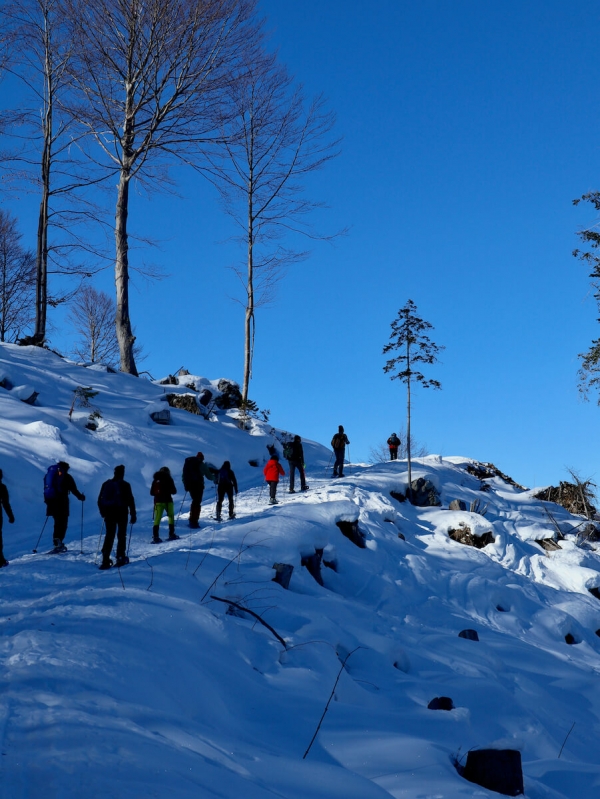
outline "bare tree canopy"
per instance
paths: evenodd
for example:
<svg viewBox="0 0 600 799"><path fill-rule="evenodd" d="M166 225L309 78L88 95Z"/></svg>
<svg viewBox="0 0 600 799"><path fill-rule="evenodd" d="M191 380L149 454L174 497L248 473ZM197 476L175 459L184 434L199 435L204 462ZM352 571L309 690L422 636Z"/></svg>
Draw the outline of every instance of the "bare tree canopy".
<svg viewBox="0 0 600 799"><path fill-rule="evenodd" d="M202 142L215 135L223 114L224 91L231 82L256 34L253 19L255 0L98 0L83 4L77 0L65 0L73 50L70 72L72 83L81 98L73 110L79 122L98 145L90 154L97 163L118 176L115 222L115 241L116 325L122 371L136 375L137 371L133 352L134 340L130 319L129 298L128 217L130 181L135 178L143 182L166 183L168 164L175 158L185 158Z"/></svg>
<svg viewBox="0 0 600 799"><path fill-rule="evenodd" d="M35 258L32 252L24 249L21 244L22 235L18 232L16 219L8 212L0 208L0 341L16 342L25 328L33 322L33 300L35 285Z"/></svg>
<svg viewBox="0 0 600 799"><path fill-rule="evenodd" d="M593 225L578 232L578 236L588 249L582 251L576 248L572 254L581 260L591 269L589 276L592 280L593 295L600 311L600 235L597 222ZM583 399L588 400L590 391L598 392L598 402L600 406L600 338L592 341L590 347L585 353L578 354L581 363L578 375L578 386ZM595 208L596 212L600 211L600 192L592 191L573 201L574 206L583 201L589 203Z"/></svg>
<svg viewBox="0 0 600 799"><path fill-rule="evenodd" d="M278 242L292 231L315 239L332 238L316 234L309 225L309 213L324 205L305 196L303 179L339 154L339 141L332 137L335 116L327 108L322 97L315 98L307 105L300 87L294 87L292 79L273 55L264 55L245 66L237 80L230 84L228 94L232 117L224 128L222 150L207 155L209 165L204 170L220 192L227 212L232 216L240 232L237 238L244 245L246 257L245 268L236 271L245 289L245 333L243 401L247 403L254 343L255 309L272 298L273 288L285 267L306 257L309 253L285 247Z"/></svg>
<svg viewBox="0 0 600 799"><path fill-rule="evenodd" d="M71 303L70 310L67 320L79 336L71 353L85 362L98 363L114 366L118 361L119 349L114 325L115 307L115 302L109 295L86 284L75 295Z"/></svg>

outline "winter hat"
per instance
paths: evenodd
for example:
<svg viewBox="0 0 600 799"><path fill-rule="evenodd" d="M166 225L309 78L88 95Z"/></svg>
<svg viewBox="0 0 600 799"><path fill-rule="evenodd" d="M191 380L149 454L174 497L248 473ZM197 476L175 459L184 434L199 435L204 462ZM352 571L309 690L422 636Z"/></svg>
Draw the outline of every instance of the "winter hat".
<svg viewBox="0 0 600 799"><path fill-rule="evenodd" d="M69 464L63 461L59 461L57 465L58 465L60 469L64 471L68 471L70 467Z"/></svg>
<svg viewBox="0 0 600 799"><path fill-rule="evenodd" d="M339 429L338 427L339 433L343 433L344 431L344 427L341 425L339 425Z"/></svg>
<svg viewBox="0 0 600 799"><path fill-rule="evenodd" d="M295 435L294 437L294 441L301 441L301 437L299 435Z"/></svg>
<svg viewBox="0 0 600 799"><path fill-rule="evenodd" d="M125 466L121 464L122 465L117 465L114 469L114 477L120 479L124 478L125 470Z"/></svg>
<svg viewBox="0 0 600 799"><path fill-rule="evenodd" d="M1 468L0 470L0 481L1 481L3 476L3 472Z"/></svg>

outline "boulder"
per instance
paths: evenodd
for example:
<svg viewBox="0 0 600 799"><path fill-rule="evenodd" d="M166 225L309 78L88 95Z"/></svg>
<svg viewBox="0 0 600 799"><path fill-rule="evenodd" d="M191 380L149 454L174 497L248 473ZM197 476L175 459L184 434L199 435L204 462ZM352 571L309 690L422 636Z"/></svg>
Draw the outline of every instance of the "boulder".
<svg viewBox="0 0 600 799"><path fill-rule="evenodd" d="M596 587L591 587L593 588L588 588L589 593L591 593L595 598L600 599L600 588Z"/></svg>
<svg viewBox="0 0 600 799"><path fill-rule="evenodd" d="M467 507L466 503L462 500L456 499L450 502L449 506L449 510L462 511L466 511Z"/></svg>
<svg viewBox="0 0 600 799"><path fill-rule="evenodd" d="M308 571L318 584L322 586L324 585L321 573L321 562L323 553L323 549L315 549L314 554L304 555L301 560L301 565L307 568Z"/></svg>
<svg viewBox="0 0 600 799"><path fill-rule="evenodd" d="M273 581L281 585L284 589L288 589L294 567L290 564L274 563L273 568L276 572Z"/></svg>
<svg viewBox="0 0 600 799"><path fill-rule="evenodd" d="M433 698L429 703L427 707L432 710L442 710L449 711L455 708L453 701L450 697L443 696Z"/></svg>
<svg viewBox="0 0 600 799"><path fill-rule="evenodd" d="M425 478L421 477L411 482L410 500L412 504L418 507L431 507L440 506L441 503L438 492L432 482Z"/></svg>
<svg viewBox="0 0 600 799"><path fill-rule="evenodd" d="M344 536L359 548L366 548L366 539L364 533L358 529L358 520L351 521L339 521L336 524Z"/></svg>
<svg viewBox="0 0 600 799"><path fill-rule="evenodd" d="M465 545L481 549L491 543L495 543L495 539L491 531L486 532L479 535L473 534L471 530L466 524L461 522L457 528L450 528L447 533L451 539Z"/></svg>
<svg viewBox="0 0 600 799"><path fill-rule="evenodd" d="M221 379L218 383L217 387L220 394L215 400L215 404L219 409L224 410L239 408L242 402L242 395L238 384L232 381Z"/></svg>
<svg viewBox="0 0 600 799"><path fill-rule="evenodd" d="M488 789L507 796L517 796L523 794L524 790L521 755L518 750L504 749L476 749L468 752L466 764L462 772L462 776L469 781Z"/></svg>
<svg viewBox="0 0 600 799"><path fill-rule="evenodd" d="M195 394L180 394L170 393L165 396L169 406L187 411L188 412L197 415L202 415L198 404L197 398Z"/></svg>

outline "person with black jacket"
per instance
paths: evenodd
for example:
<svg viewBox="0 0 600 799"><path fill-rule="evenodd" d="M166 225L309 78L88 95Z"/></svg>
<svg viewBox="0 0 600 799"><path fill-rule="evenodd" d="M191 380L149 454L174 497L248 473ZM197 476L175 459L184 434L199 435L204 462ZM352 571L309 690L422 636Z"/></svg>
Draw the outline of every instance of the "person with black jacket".
<svg viewBox="0 0 600 799"><path fill-rule="evenodd" d="M99 568L103 570L108 569L114 564L110 557L115 538L117 535L116 566L120 567L130 562L126 553L128 516L132 525L136 523L136 509L130 483L124 480L125 465L119 465L114 468L114 474L113 478L103 483L98 498L98 506L100 514L105 523L106 533L102 551L102 562Z"/></svg>
<svg viewBox="0 0 600 799"><path fill-rule="evenodd" d="M338 432L333 437L331 443L335 457L335 460L333 468L333 477L343 477L345 446L350 444L350 443L342 425L339 425Z"/></svg>
<svg viewBox="0 0 600 799"><path fill-rule="evenodd" d="M390 460L397 460L398 454L398 450L401 443L399 438L396 433L392 433L392 435L387 439L387 443L389 450L390 456Z"/></svg>
<svg viewBox="0 0 600 799"><path fill-rule="evenodd" d="M83 503L86 499L85 495L78 490L74 479L69 472L70 467L67 462L59 461L53 475L52 495L44 498L47 507L46 516L54 518L53 542L55 550L62 552L68 551L64 541L67 529L70 509L69 504L69 494L71 493Z"/></svg>
<svg viewBox="0 0 600 799"><path fill-rule="evenodd" d="M300 477L301 491L306 491L308 488L306 481L304 466L304 459L303 448L300 435L295 435L293 441L288 446L288 450L290 457L286 457L288 461L289 465L290 482L289 487L289 493L295 493L295 471L298 470Z"/></svg>
<svg viewBox="0 0 600 799"><path fill-rule="evenodd" d="M4 556L3 551L3 538L2 534L3 520L3 516L2 509L6 513L9 523L13 524L15 520L14 515L9 502L9 493L7 488L2 481L3 473L0 468L0 568L9 565L9 563Z"/></svg>
<svg viewBox="0 0 600 799"><path fill-rule="evenodd" d="M201 511L201 506L205 484L205 477L212 481L215 476L212 468L205 463L203 452L198 452L196 456L191 456L185 459L182 474L184 489L190 494L191 502L189 521L189 527L192 529L199 529L199 519Z"/></svg>
<svg viewBox="0 0 600 799"><path fill-rule="evenodd" d="M221 521L221 511L225 495L228 495L229 505L229 519L235 518L234 505L234 491L237 496L238 491L238 487L236 478L229 461L225 461L218 473L217 493L216 520Z"/></svg>
<svg viewBox="0 0 600 799"><path fill-rule="evenodd" d="M149 493L154 497L154 514L153 539L151 543L156 544L162 543L162 539L159 536L159 526L164 512L167 513L169 525L169 540L176 540L180 537L175 534L175 529L174 508L172 495L177 493L169 468L163 465L154 475L153 482Z"/></svg>

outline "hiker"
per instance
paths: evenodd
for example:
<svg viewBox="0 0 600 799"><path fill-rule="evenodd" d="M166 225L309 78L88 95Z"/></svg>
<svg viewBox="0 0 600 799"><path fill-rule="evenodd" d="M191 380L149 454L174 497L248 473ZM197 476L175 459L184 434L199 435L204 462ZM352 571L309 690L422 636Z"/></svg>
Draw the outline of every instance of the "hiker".
<svg viewBox="0 0 600 799"><path fill-rule="evenodd" d="M135 503L130 484L124 480L125 465L119 465L114 468L114 474L113 478L103 483L98 498L98 506L101 517L104 519L106 531L102 552L102 562L99 568L103 570L111 568L113 563L110 557L115 538L117 535L116 566L120 568L130 562L126 553L128 516L132 525L136 523L136 512Z"/></svg>
<svg viewBox="0 0 600 799"><path fill-rule="evenodd" d="M163 513L167 513L169 528L169 532L168 541L176 540L180 537L175 534L174 505L172 497L177 491L168 467L162 466L154 475L150 493L154 498L153 538L151 544L158 544L163 542L159 535L159 528Z"/></svg>
<svg viewBox="0 0 600 799"><path fill-rule="evenodd" d="M390 460L397 460L398 454L398 449L401 442L396 433L392 433L392 434L387 440L387 444L389 448Z"/></svg>
<svg viewBox="0 0 600 799"><path fill-rule="evenodd" d="M278 458L279 456L276 446L273 444L267 444L266 447L268 451L271 458L275 456L276 454Z"/></svg>
<svg viewBox="0 0 600 799"><path fill-rule="evenodd" d="M285 476L285 472L279 461L279 457L277 453L275 453L266 464L263 471L266 481L269 485L270 493L269 504L272 505L277 504L276 493L279 480L279 475Z"/></svg>
<svg viewBox="0 0 600 799"><path fill-rule="evenodd" d="M218 473L217 493L216 520L221 522L221 512L224 498L227 494L229 503L229 519L235 519L234 504L234 491L237 496L238 491L238 487L236 478L229 461L225 461Z"/></svg>
<svg viewBox="0 0 600 799"><path fill-rule="evenodd" d="M44 500L47 506L46 515L54 518L53 544L56 552L66 552L67 548L63 542L67 531L69 514L69 493L73 494L79 501L84 502L86 498L84 494L79 492L73 478L69 473L70 465L63 460L49 467L44 480Z"/></svg>
<svg viewBox="0 0 600 799"><path fill-rule="evenodd" d="M350 444L350 443L344 431L344 427L339 424L338 431L333 437L331 443L335 456L335 460L333 468L333 477L343 477L344 458L345 452L345 446Z"/></svg>
<svg viewBox="0 0 600 799"><path fill-rule="evenodd" d="M196 456L191 456L185 459L182 474L182 479L185 491L190 494L191 504L189 519L189 527L192 529L199 529L199 519L201 511L201 507L205 485L205 476L212 481L215 477L214 470L205 463L203 452L198 452Z"/></svg>
<svg viewBox="0 0 600 799"><path fill-rule="evenodd" d="M3 473L0 468L0 568L9 565L9 563L5 558L3 552L3 538L2 534L3 520L3 516L2 509L6 513L9 523L13 524L15 520L13 512L10 505L8 489L2 482Z"/></svg>
<svg viewBox="0 0 600 799"><path fill-rule="evenodd" d="M303 449L300 435L295 435L292 441L288 442L284 445L283 451L284 457L288 460L290 476L289 493L295 493L295 471L298 470L300 477L301 487L301 491L309 490L306 482L304 466L304 458Z"/></svg>

